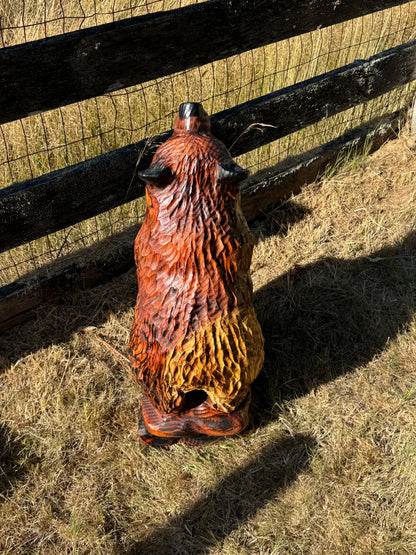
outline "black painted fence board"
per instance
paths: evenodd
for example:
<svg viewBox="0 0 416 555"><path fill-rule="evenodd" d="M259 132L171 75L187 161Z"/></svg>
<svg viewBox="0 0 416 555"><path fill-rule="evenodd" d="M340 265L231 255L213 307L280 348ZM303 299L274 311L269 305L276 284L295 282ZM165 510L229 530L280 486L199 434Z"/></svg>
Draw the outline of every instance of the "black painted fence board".
<svg viewBox="0 0 416 555"><path fill-rule="evenodd" d="M367 60L360 60L327 73L237 106L212 117L213 129L215 135L217 119L222 135L227 138L227 144L234 144L232 154L236 156L268 143L377 97L416 79L416 41L412 41L373 56ZM249 130L242 135L245 128Z"/></svg>
<svg viewBox="0 0 416 555"><path fill-rule="evenodd" d="M42 111L58 107L195 67L258 47L376 11L408 3L402 0L362 0L355 2L344 0L213 0L165 12L159 12L10 47L0 50L0 124Z"/></svg>
<svg viewBox="0 0 416 555"><path fill-rule="evenodd" d="M97 214L144 195L144 184L136 180L131 184L138 153L137 147L132 145L121 149L107 153L78 164L0 190L0 252L13 248L19 245L87 219Z"/></svg>
<svg viewBox="0 0 416 555"><path fill-rule="evenodd" d="M384 52L365 61L359 61L334 71L240 105L212 116L212 132L229 147L234 143L231 152L233 156L249 151L379 95L415 79L416 75L416 40ZM153 150L147 147L147 140L139 142L70 167L0 190L0 252L69 226L138 197L144 193L143 184L136 178L132 180L139 152L145 150L137 168L143 168L149 165ZM152 139L154 144L158 144L169 136L169 132Z"/></svg>

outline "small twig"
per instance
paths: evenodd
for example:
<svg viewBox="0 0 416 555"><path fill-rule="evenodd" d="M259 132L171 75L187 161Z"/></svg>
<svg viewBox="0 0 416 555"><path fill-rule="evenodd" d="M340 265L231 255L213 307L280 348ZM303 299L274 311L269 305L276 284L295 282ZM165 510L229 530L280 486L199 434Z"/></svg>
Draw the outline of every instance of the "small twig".
<svg viewBox="0 0 416 555"><path fill-rule="evenodd" d="M68 241L69 236L71 233L74 227L73 225L69 228L68 232L65 232L65 236L60 248L57 254L56 253L56 258L58 258L63 250Z"/></svg>
<svg viewBox="0 0 416 555"><path fill-rule="evenodd" d="M276 128L278 127L270 124L256 123L252 123L254 124L251 124L238 136L229 148L230 153L232 149L239 139L245 134L252 128L257 126L260 127L265 127Z"/></svg>
<svg viewBox="0 0 416 555"><path fill-rule="evenodd" d="M149 136L146 140L144 147L143 147L138 156L133 173L129 186L127 190L125 198L127 198L135 177L137 168L140 163L143 156L148 147L152 144L153 138Z"/></svg>
<svg viewBox="0 0 416 555"><path fill-rule="evenodd" d="M130 365L128 366L123 362L119 359L124 359L128 364L130 363L129 359L126 357L111 345L101 338L95 334L93 334L93 337L100 343L104 345L107 349L114 357L120 365L132 375L134 374L131 371Z"/></svg>

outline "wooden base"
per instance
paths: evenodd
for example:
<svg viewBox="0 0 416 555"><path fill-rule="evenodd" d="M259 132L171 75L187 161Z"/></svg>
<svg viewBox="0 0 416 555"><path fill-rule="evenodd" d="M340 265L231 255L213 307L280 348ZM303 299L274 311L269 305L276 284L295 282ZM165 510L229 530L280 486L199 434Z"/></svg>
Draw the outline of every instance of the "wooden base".
<svg viewBox="0 0 416 555"><path fill-rule="evenodd" d="M237 410L229 414L213 409L208 399L198 406L179 414L165 413L156 409L147 397L143 393L141 412L139 423L139 436L142 441L153 446L167 446L179 442L192 446L207 445L217 443L224 440L230 436L238 434L246 430L249 422L248 410L250 401L250 395L246 398Z"/></svg>

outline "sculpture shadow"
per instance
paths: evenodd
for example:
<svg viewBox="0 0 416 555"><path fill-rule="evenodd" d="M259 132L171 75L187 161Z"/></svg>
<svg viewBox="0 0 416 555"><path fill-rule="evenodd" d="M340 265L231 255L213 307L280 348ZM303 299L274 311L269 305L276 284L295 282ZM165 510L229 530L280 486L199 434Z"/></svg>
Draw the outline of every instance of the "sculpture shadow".
<svg viewBox="0 0 416 555"><path fill-rule="evenodd" d="M276 278L256 292L254 302L265 338L265 363L262 371L253 385L253 398L252 409L256 426L273 418L273 406L285 400L303 395L315 387L354 369L358 366L366 363L382 350L388 340L393 338L406 327L416 310L416 274L414 264L416 253L416 234L413 230L400 244L377 251L370 255L350 260L334 258L325 258L305 266L292 268L289 272Z"/></svg>
<svg viewBox="0 0 416 555"><path fill-rule="evenodd" d="M206 493L190 505L187 509L163 526L155 528L143 541L133 544L126 552L130 554L198 554L207 553L210 547L225 539L244 522L251 518L269 502L294 481L299 474L309 466L310 459L315 443L311 437L300 434L293 437L285 437L269 444L248 464L233 471L224 477L216 487Z"/></svg>

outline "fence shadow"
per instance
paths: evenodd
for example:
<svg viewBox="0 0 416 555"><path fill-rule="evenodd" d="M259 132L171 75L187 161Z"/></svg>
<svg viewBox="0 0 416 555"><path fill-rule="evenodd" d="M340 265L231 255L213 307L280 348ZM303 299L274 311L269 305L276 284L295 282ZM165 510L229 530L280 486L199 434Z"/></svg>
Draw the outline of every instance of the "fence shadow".
<svg viewBox="0 0 416 555"><path fill-rule="evenodd" d="M271 281L255 293L254 302L265 338L266 357L264 367L253 387L253 413L257 424L264 419L277 401L298 396L368 361L383 348L388 338L393 338L411 318L416 308L416 277L414 269L410 267L410 257L416 255L416 232L412 231L400 244L373 252L370 256L349 260L326 258L302 267L296 267ZM133 309L137 287L134 270L130 271L109 283L90 290L64 294L59 303L44 307L37 320L26 323L0 336L1 363L5 367L26 354L67 339L75 332L87 326L100 326L110 315ZM291 206L287 214L283 215L276 225L284 229L286 219L302 217L303 211ZM259 233L267 233L267 225L274 226L270 221Z"/></svg>
<svg viewBox="0 0 416 555"><path fill-rule="evenodd" d="M256 238L263 239L275 235L285 235L291 225L298 223L312 211L301 203L291 198L284 201L277 202L275 206L268 209L266 214L263 214L250 221L250 227Z"/></svg>
<svg viewBox="0 0 416 555"><path fill-rule="evenodd" d="M400 244L373 252L370 256L349 260L326 258L302 267L297 267L272 281L255 293L255 304L265 337L266 351L265 366L253 386L252 410L255 426L262 426L277 416L276 402L303 395L320 384L325 383L367 362L384 347L389 338L393 338L408 324L416 309L416 277L414 267L416 252L416 232L411 232ZM251 518L307 467L314 442L312 438L299 435L293 438L284 439L267 447L252 463L227 475L217 487L163 527L156 529L142 542L133 546L128 553L204 553L231 534L241 524Z"/></svg>
<svg viewBox="0 0 416 555"><path fill-rule="evenodd" d="M416 243L416 232L412 231L400 244L373 252L370 256L349 260L326 258L302 267L295 267L285 274L273 280L256 292L254 302L265 338L265 365L253 386L253 413L256 425L273 418L273 406L283 400L303 395L315 387L366 363L382 350L388 340L393 338L404 328L416 311L416 273L415 269Z"/></svg>
<svg viewBox="0 0 416 555"><path fill-rule="evenodd" d="M273 280L256 292L254 301L265 337L266 355L264 368L254 384L252 408L255 426L262 426L277 416L276 403L303 395L312 389L364 364L382 350L389 338L393 338L406 326L416 311L416 273L414 268L416 253L416 232L412 231L400 243L353 260L326 258L291 270ZM230 473L215 488L204 495L166 525L152 530L142 542L130 546L130 553L203 553L236 530L239 525L254 517L256 513L297 477L308 465L314 444L312 437L301 435L280 440L268 446L249 464ZM9 340L19 335L20 344L30 351L66 338L85 325L98 325L115 312L133 307L136 287L134 271L99 289L93 304L85 302L90 292L84 292L77 297L76 305L65 309L71 317L62 329L57 329L54 318L35 324L42 328L42 334L33 335L33 324L29 323L10 334ZM0 446L1 462L5 477L0 482L1 492L6 494L21 472L15 463L18 446L6 441L8 434L6 429L0 427ZM22 355L16 349L7 360Z"/></svg>
<svg viewBox="0 0 416 555"><path fill-rule="evenodd" d="M223 478L216 488L209 491L193 503L183 512L171 520L167 525L154 529L145 540L131 546L127 552L131 555L144 553L165 555L185 553L190 555L194 553L201 554L207 552L209 548L227 537L243 523L254 516L263 507L294 481L299 474L308 467L312 450L316 444L311 437L299 434L293 437L283 438L270 444L260 452L252 462L231 472Z"/></svg>

